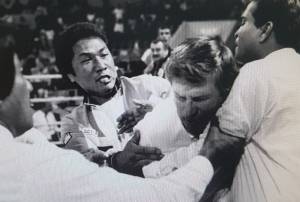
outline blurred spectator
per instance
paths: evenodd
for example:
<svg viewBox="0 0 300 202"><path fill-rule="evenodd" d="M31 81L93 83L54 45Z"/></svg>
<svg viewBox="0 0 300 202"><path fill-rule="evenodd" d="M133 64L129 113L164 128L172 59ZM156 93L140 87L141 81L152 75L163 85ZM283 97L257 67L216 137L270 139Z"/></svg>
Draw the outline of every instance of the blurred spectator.
<svg viewBox="0 0 300 202"><path fill-rule="evenodd" d="M123 19L117 19L114 25L113 31L114 43L114 44L117 49L119 49L123 46L125 33L124 34L125 30L124 23Z"/></svg>
<svg viewBox="0 0 300 202"><path fill-rule="evenodd" d="M168 43L170 38L171 38L171 28L170 26L165 24L161 24L158 28L157 33L157 38ZM141 59L146 65L150 65L152 62L152 53L151 48L148 48L143 54L141 58Z"/></svg>
<svg viewBox="0 0 300 202"><path fill-rule="evenodd" d="M128 77L137 76L143 74L144 70L146 67L145 63L144 62L140 60L141 54L141 50L138 41L135 41L132 48L129 53L130 65L129 64L130 70L130 74L127 74Z"/></svg>
<svg viewBox="0 0 300 202"><path fill-rule="evenodd" d="M145 74L151 74L155 76L165 77L164 76L164 71L163 66L169 56L170 56L171 50L169 46L166 41L166 40L161 39L157 39L153 41L152 40L150 47L152 55L152 63L148 65L144 71Z"/></svg>
<svg viewBox="0 0 300 202"><path fill-rule="evenodd" d="M27 56L23 61L23 69L22 73L25 75L31 75L33 71L33 68L37 67L36 66L36 59L34 54L31 54Z"/></svg>
<svg viewBox="0 0 300 202"><path fill-rule="evenodd" d="M124 14L124 10L121 6L121 4L118 4L116 8L113 10L113 14L115 18L116 21L121 20L123 20Z"/></svg>
<svg viewBox="0 0 300 202"><path fill-rule="evenodd" d="M105 30L105 22L103 18L99 17L98 16L95 20L95 23L98 29L104 32Z"/></svg>
<svg viewBox="0 0 300 202"><path fill-rule="evenodd" d="M186 21L187 15L187 10L190 9L188 6L187 2L184 0L180 0L178 1L179 7L179 13L178 13L180 20L184 21L185 19Z"/></svg>
<svg viewBox="0 0 300 202"><path fill-rule="evenodd" d="M55 136L59 133L59 129L57 125L56 126L57 121L52 111L52 107L51 103L39 103L35 105L37 109L33 115L33 123L34 127L41 131L44 135L45 134L48 140L57 139Z"/></svg>

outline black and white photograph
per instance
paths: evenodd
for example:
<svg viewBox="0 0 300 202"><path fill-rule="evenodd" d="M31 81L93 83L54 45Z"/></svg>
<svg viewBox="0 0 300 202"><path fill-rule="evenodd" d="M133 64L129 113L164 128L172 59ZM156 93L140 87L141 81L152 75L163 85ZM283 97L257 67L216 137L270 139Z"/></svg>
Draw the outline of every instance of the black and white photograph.
<svg viewBox="0 0 300 202"><path fill-rule="evenodd" d="M0 0L0 202L300 202L300 74L300 0Z"/></svg>

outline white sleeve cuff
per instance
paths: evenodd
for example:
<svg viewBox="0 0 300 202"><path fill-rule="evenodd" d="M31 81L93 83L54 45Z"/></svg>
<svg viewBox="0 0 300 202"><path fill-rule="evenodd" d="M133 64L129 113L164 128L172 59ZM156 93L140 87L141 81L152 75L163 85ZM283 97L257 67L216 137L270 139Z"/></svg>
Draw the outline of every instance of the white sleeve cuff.
<svg viewBox="0 0 300 202"><path fill-rule="evenodd" d="M169 178L174 181L177 181L178 183L190 188L190 189L194 190L201 196L202 196L214 173L213 167L212 165L207 158L204 157L199 155L199 156L194 157L191 161L181 168L175 171L166 177Z"/></svg>
<svg viewBox="0 0 300 202"><path fill-rule="evenodd" d="M145 166L142 168L143 174L145 178L157 178L161 176L159 166L159 162L155 161L149 164L150 165Z"/></svg>

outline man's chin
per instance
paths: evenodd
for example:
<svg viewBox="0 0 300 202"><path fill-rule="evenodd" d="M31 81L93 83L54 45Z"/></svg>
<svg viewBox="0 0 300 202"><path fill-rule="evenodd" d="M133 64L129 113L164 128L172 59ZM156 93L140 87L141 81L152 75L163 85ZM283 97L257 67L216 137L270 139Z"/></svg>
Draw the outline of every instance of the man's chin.
<svg viewBox="0 0 300 202"><path fill-rule="evenodd" d="M114 88L115 86L116 81L112 79L113 80L109 80L109 81L105 83L103 82L99 82L98 84L100 88L103 88L109 90Z"/></svg>
<svg viewBox="0 0 300 202"><path fill-rule="evenodd" d="M236 51L235 54L235 59L238 66L241 67L246 63L253 61L255 59L251 59L249 56L249 55L241 53L242 52Z"/></svg>
<svg viewBox="0 0 300 202"><path fill-rule="evenodd" d="M104 84L106 89L108 90L112 90L115 86L115 82L110 81L109 83L105 84Z"/></svg>
<svg viewBox="0 0 300 202"><path fill-rule="evenodd" d="M186 131L194 137L197 138L199 138L200 134L202 134L204 129L201 129L204 127L199 128L199 124L196 128L196 125L195 127L188 125L183 124L184 127Z"/></svg>

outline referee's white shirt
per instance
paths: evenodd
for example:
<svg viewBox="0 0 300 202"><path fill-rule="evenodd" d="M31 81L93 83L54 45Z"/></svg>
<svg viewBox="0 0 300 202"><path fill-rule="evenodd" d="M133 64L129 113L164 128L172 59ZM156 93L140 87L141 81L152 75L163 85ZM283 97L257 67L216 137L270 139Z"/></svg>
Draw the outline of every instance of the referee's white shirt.
<svg viewBox="0 0 300 202"><path fill-rule="evenodd" d="M151 201L155 202L160 201L198 201L202 195L213 174L213 169L210 163L206 158L199 156L192 159L188 164L165 177L158 179L145 179L118 173L113 169L106 167L99 168L96 164L90 162L77 152L61 149L50 143L41 139L38 135L33 135L31 141L29 133L25 142L21 142L15 139L9 131L1 125L0 128L0 201L7 201L54 202L103 201L126 201L130 202L139 201ZM37 142L33 139L37 137Z"/></svg>

